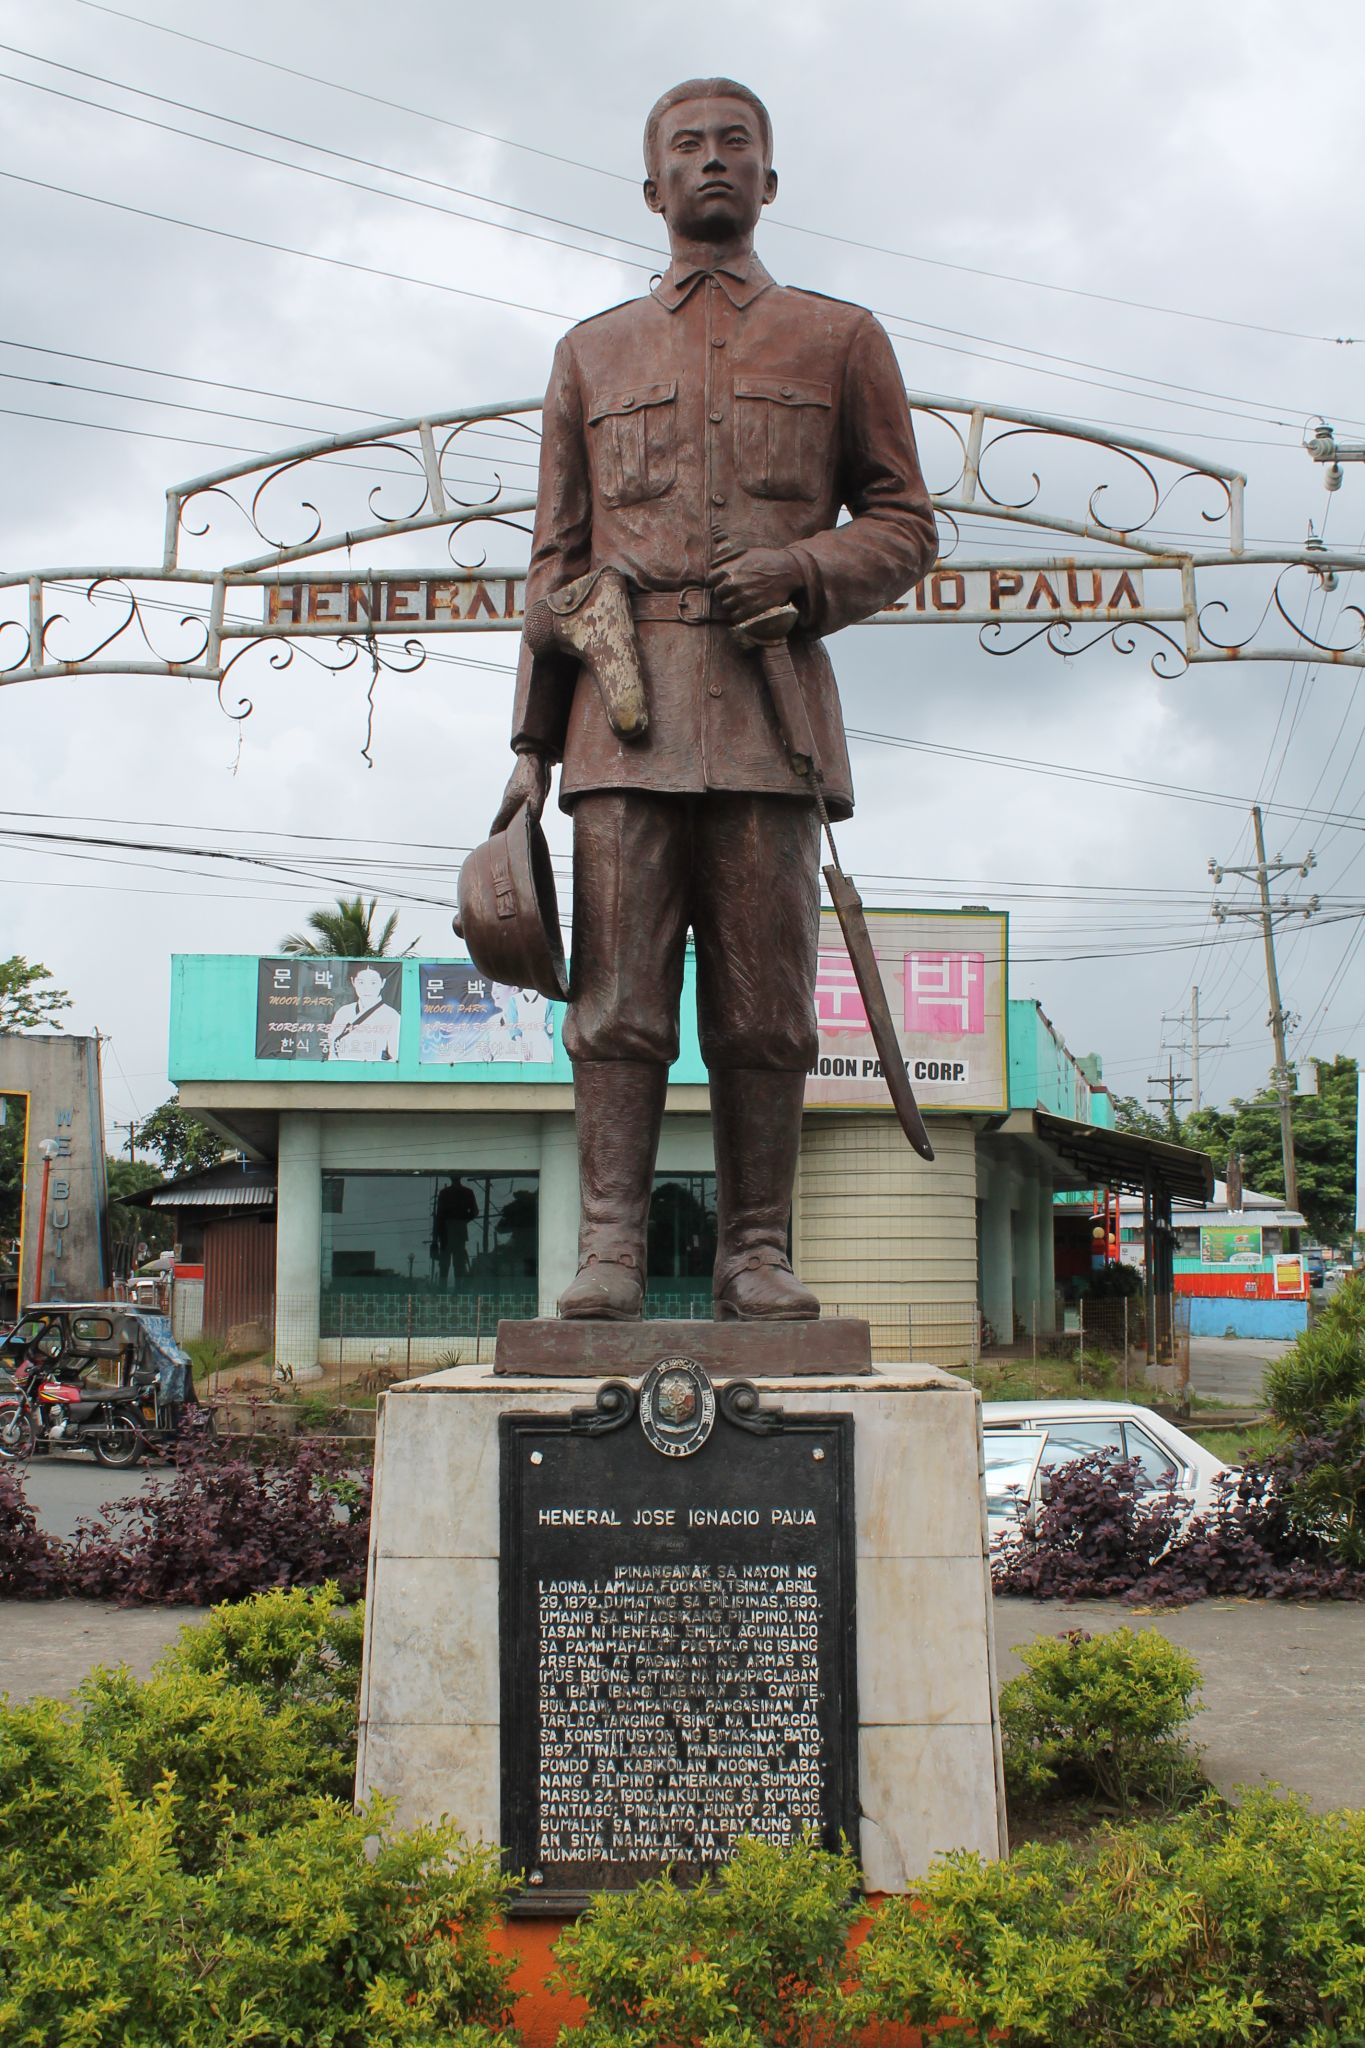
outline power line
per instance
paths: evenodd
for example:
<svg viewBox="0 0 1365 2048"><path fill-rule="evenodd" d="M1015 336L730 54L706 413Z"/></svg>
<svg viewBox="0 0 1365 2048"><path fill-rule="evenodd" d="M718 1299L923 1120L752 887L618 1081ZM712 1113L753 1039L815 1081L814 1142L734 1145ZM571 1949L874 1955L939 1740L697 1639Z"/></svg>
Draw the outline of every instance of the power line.
<svg viewBox="0 0 1365 2048"><path fill-rule="evenodd" d="M595 165L454 120L448 116L418 108L273 60L104 4L99 0L75 0L75 4L260 66L309 83L313 83L386 108L438 124L485 141L490 141L571 168L579 169L629 185L638 185L638 181Z"/></svg>
<svg viewBox="0 0 1365 2048"><path fill-rule="evenodd" d="M279 243L270 240L185 219L0 168L0 178L132 215L275 253L354 272L387 281L414 285L486 304L561 321L574 321L578 316L434 280L419 277Z"/></svg>
<svg viewBox="0 0 1365 2048"><path fill-rule="evenodd" d="M0 347L47 355L74 362L255 397L277 399L285 403L308 406L333 413L346 412L381 423L392 416L388 411L288 393L227 379L217 379L96 356L0 336ZM1241 435L1223 434L1183 427L1181 431L1191 437L1239 447L1257 446L1298 449L1299 441L1261 440ZM1115 428L1144 433L1152 432L1152 423L1076 414L1072 416L1077 424ZM958 404L965 402L951 394L927 394L933 403ZM470 428L465 431L482 439L505 441L505 437ZM1017 527L1007 530L1017 537Z"/></svg>
<svg viewBox="0 0 1365 2048"><path fill-rule="evenodd" d="M383 422L391 417L390 413L329 400L319 400L229 380L208 378L183 372L168 371L115 359L106 359L49 346L0 337L0 346L26 352L48 355L97 367L108 368L220 390L226 390L249 396L277 399L285 403L304 405L332 412L346 412Z"/></svg>
<svg viewBox="0 0 1365 2048"><path fill-rule="evenodd" d="M959 758L1022 772L1090 783L1212 807L1246 809L1249 799L1229 793L1130 776L1063 763L926 741L849 726L846 730L848 739L953 758ZM1348 813L1295 812L1298 816L1348 829L1365 830L1365 820Z"/></svg>
<svg viewBox="0 0 1365 2048"><path fill-rule="evenodd" d="M1007 283L1158 314L1288 338L1341 346L1353 345L1360 337L1318 335L1186 308L1176 308L968 264L878 244L779 218L773 224L791 232L854 249ZM95 11L354 97L485 140L636 188L637 178L459 122L447 116L400 103L316 73L309 72L118 9L96 0L75 0Z"/></svg>
<svg viewBox="0 0 1365 2048"><path fill-rule="evenodd" d="M655 269L659 252L651 246L475 193L251 123L67 65L57 67L114 88L260 134L398 178L407 179L461 196L645 251L653 260L648 264L504 222L492 220L409 194L388 191L381 187L309 165L294 163L222 138L200 133L1 70L0 79L52 97L171 135L355 191L420 208L458 220L648 272ZM0 48L41 63L55 62L1 42Z"/></svg>
<svg viewBox="0 0 1365 2048"><path fill-rule="evenodd" d="M1294 429L1297 421L1276 418L1266 421L1257 415L1226 410L1228 406L1256 406L1263 412L1299 410L1233 394L1222 393L1113 366L1064 356L1055 352L1035 349L1025 344L954 328L897 312L873 308L880 318L920 331L899 337L917 341L920 345L1017 368L1033 374L1055 377L1059 380L1146 399L1152 403L1172 405L1204 412L1217 412L1233 418L1247 419L1257 424L1274 424ZM115 117L142 123L160 131L245 156L280 168L327 181L377 197L417 206L502 231L524 236L640 270L649 270L653 264L666 260L649 245L632 241L580 223L565 221L558 216L535 215L554 224L568 226L575 232L591 234L642 250L651 257L650 264L563 242L531 230L515 228L505 223L488 221L405 194L389 192L365 182L344 178L313 166L295 164L215 137L205 136L95 101L7 73L0 74L11 82L79 104L97 108ZM60 65L59 69L75 71L81 76L95 78L114 89L132 92L196 113L205 118L219 120L285 141L296 147L314 150L381 171L385 175L407 178L415 175L341 152L247 122L158 94L70 66ZM961 342L979 342L991 348L1012 351L1018 355L1037 358L1039 362L1058 363L1071 366L1066 372L1040 369L1035 362L1011 362L1009 356L982 355L980 350L961 346ZM1184 391L1193 394L1188 399L1166 398L1157 393L1132 389L1137 383L1157 385L1163 391ZM1103 376L1128 379L1128 384L1114 384L1072 374L1075 369L1094 370ZM75 192L70 188L50 187L72 196L85 198L92 203L108 203L92 195ZM202 224L176 219L173 224L212 233L227 232L205 228ZM465 188L441 187L466 196L478 197L482 203L503 206L503 202L465 193ZM1225 405L1209 406L1194 402L1200 397L1224 400ZM434 288L443 288L433 280L403 278L406 282L430 284ZM945 342L927 340L929 333L958 338ZM336 262L343 260L314 255L314 260ZM277 245L256 241L256 246L273 247ZM0 43L0 48L13 49L18 47ZM56 61L37 57L38 62L50 63ZM157 219L170 220L170 216L152 215ZM290 251L307 256L315 252ZM28 57L33 54L20 50L18 54ZM525 310L546 311L540 308L521 308ZM436 184L440 181L424 180L420 182ZM530 213L530 209L507 208ZM492 302L507 305L513 302L496 301ZM250 237L235 237L252 242Z"/></svg>
<svg viewBox="0 0 1365 2048"><path fill-rule="evenodd" d="M317 435L317 429L313 424L264 418L227 409L201 406L178 400L93 386L69 380L39 377L0 370L0 379L38 385L42 387L105 397L146 406L177 410L252 424L264 424L311 436ZM502 464L504 468L518 467L535 469L538 465L514 457L483 455L475 451L464 451L470 459ZM445 480L481 488L486 486L488 480L465 477L451 477ZM381 470L378 466L349 464L350 467L363 467L367 474L406 474L396 469Z"/></svg>

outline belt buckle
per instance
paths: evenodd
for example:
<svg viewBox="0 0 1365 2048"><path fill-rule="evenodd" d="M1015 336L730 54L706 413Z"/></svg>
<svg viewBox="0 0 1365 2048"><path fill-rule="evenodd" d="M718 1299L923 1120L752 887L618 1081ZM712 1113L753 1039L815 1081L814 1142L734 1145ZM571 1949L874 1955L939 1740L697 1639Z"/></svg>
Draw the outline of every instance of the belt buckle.
<svg viewBox="0 0 1365 2048"><path fill-rule="evenodd" d="M709 614L709 591L699 586L687 586L678 592L678 616L681 621L687 623L704 623Z"/></svg>

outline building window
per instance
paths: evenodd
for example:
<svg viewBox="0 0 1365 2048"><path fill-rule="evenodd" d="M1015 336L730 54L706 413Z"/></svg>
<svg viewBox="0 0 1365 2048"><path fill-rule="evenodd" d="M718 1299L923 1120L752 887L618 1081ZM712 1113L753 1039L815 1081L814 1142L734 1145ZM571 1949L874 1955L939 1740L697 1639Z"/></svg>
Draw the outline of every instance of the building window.
<svg viewBox="0 0 1365 2048"><path fill-rule="evenodd" d="M537 1314L538 1238L538 1175L470 1172L348 1172L324 1176L322 1194L322 1334L466 1334L481 1328L491 1332L499 1316L526 1317Z"/></svg>
<svg viewBox="0 0 1365 2048"><path fill-rule="evenodd" d="M716 1176L712 1173L671 1174L656 1175L650 1204L647 1253L648 1281L647 1312L652 1317L709 1317L717 1236L716 1215Z"/></svg>

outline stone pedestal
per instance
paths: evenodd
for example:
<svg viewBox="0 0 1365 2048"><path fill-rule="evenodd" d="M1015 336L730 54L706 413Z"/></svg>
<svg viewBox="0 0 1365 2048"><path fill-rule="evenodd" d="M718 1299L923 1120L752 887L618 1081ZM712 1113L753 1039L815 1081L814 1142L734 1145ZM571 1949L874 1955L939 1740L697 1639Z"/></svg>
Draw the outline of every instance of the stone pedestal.
<svg viewBox="0 0 1365 2048"><path fill-rule="evenodd" d="M879 1367L869 1374L763 1378L761 1403L792 1416L853 1418L856 1608L857 1770L861 1807L860 1854L869 1892L908 1890L937 1853L958 1847L1003 1854L1005 1841L977 1394L965 1382L927 1366ZM378 1429L358 1775L359 1795L389 1795L404 1824L447 1814L473 1839L498 1843L504 1836L503 1654L499 1631L499 1559L502 1540L499 1423L503 1416L564 1416L593 1402L598 1386L582 1378L518 1377L468 1365L406 1383L383 1397Z"/></svg>

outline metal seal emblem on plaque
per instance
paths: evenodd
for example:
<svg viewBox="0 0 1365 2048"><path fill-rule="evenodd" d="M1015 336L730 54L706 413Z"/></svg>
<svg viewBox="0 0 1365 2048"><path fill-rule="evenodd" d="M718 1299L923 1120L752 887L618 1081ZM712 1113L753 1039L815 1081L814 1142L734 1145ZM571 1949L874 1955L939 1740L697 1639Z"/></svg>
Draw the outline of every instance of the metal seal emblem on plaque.
<svg viewBox="0 0 1365 2048"><path fill-rule="evenodd" d="M714 1427L716 1408L714 1388L705 1370L698 1363L683 1357L669 1357L656 1362L644 1380L639 1397L639 1412L644 1435L655 1450L669 1458L685 1457L699 1450L707 1441Z"/></svg>

